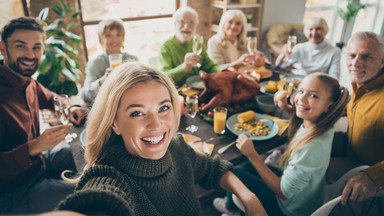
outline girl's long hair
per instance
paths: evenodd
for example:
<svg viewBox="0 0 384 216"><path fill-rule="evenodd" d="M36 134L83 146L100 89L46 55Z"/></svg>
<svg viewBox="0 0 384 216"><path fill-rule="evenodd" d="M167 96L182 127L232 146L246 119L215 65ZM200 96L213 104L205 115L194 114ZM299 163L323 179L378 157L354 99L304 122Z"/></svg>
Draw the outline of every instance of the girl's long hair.
<svg viewBox="0 0 384 216"><path fill-rule="evenodd" d="M316 121L313 127L308 128L299 136L294 136L300 127L303 122L303 120L297 117L296 112L296 107L294 103L293 104L290 115L290 120L288 130L289 138L292 139L289 144L287 148L280 161L279 166L283 169L286 164L293 155L301 148L308 143L326 133L329 129L333 127L336 122L343 114L346 106L349 100L349 94L348 90L344 87L339 85L339 83L336 79L332 77L327 74L317 72L306 76L304 79L313 78L311 77L318 79L331 93L329 100L333 102L329 107L327 112L322 113Z"/></svg>
<svg viewBox="0 0 384 216"><path fill-rule="evenodd" d="M242 11L236 9L232 9L227 11L222 15L219 25L218 36L220 40L220 44L225 48L227 46L228 40L226 37L224 30L224 26L229 20L234 18L239 20L242 22L243 28L242 26L242 30L240 33L237 37L238 41L238 46L237 48L242 51L247 49L246 33L247 23L246 17Z"/></svg>
<svg viewBox="0 0 384 216"><path fill-rule="evenodd" d="M113 72L108 77L101 87L98 93L94 103L88 115L86 126L86 138L87 142L84 155L86 162L84 169L84 171L88 169L103 157L103 153L110 144L113 139L118 136L113 131L111 127L116 117L117 110L119 106L120 100L124 92L128 89L138 84L153 81L163 84L168 90L171 98L175 119L175 131L177 130L180 120L180 107L178 93L172 81L168 78L166 74L154 68L135 62L136 63L125 63L115 68ZM63 178L73 183L79 181L79 178L75 179L69 179Z"/></svg>

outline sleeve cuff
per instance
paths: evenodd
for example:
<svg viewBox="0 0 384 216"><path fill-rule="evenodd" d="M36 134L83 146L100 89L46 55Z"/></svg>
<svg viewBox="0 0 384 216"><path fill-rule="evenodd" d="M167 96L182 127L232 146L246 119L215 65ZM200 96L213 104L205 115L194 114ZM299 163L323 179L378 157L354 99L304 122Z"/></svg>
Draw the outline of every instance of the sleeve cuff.
<svg viewBox="0 0 384 216"><path fill-rule="evenodd" d="M381 162L376 164L364 170L363 170L374 182L375 183L377 192L383 190L384 188L384 161Z"/></svg>

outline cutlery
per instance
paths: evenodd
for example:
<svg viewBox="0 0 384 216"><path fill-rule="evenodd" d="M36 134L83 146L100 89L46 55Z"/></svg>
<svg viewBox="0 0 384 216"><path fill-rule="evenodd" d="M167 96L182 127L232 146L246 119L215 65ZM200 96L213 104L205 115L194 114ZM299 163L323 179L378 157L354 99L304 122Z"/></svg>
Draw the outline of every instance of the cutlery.
<svg viewBox="0 0 384 216"><path fill-rule="evenodd" d="M184 88L178 91L180 92L184 92L192 88L193 87L188 87Z"/></svg>
<svg viewBox="0 0 384 216"><path fill-rule="evenodd" d="M226 137L224 136L220 136L218 137L213 137L206 139L201 139L193 141L190 143L193 144L199 142L206 142L218 139L222 139Z"/></svg>
<svg viewBox="0 0 384 216"><path fill-rule="evenodd" d="M220 154L224 153L228 148L237 143L238 142L234 141L225 146L219 149L218 152Z"/></svg>

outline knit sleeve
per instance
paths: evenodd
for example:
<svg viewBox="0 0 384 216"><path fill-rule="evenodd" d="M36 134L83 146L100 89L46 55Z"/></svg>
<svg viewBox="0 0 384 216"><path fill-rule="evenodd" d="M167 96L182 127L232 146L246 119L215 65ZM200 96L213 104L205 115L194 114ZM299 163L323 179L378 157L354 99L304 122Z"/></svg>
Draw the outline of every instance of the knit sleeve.
<svg viewBox="0 0 384 216"><path fill-rule="evenodd" d="M216 73L221 71L220 67L215 62L210 59L205 48L206 47L203 47L201 55L202 56L200 60L202 66L201 70L206 71L208 73Z"/></svg>
<svg viewBox="0 0 384 216"><path fill-rule="evenodd" d="M195 183L200 184L203 188L208 189L217 188L215 189L220 189L220 180L224 173L228 171L233 169L233 165L230 162L223 160L217 155L213 157L207 154L203 153L199 153L195 151L187 144L185 142L182 136L179 134L174 137L174 140L187 148L187 156L191 161Z"/></svg>

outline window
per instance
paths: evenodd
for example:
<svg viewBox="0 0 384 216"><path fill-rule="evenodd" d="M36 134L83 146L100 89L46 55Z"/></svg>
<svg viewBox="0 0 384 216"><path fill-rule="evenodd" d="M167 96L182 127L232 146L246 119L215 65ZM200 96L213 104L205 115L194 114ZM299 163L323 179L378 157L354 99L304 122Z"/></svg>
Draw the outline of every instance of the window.
<svg viewBox="0 0 384 216"><path fill-rule="evenodd" d="M84 32L88 59L91 59L102 52L97 35L97 26L100 20L111 18L118 18L124 21L124 25L126 33L124 46L127 53L137 56L141 62L146 63L150 57L157 56L161 45L164 41L173 35L173 24L172 15L178 7L178 0L97 0L80 0L81 6Z"/></svg>
<svg viewBox="0 0 384 216"><path fill-rule="evenodd" d="M0 28L1 28L6 24L8 20L22 16L24 16L24 13L22 1L18 0L0 0L0 12L1 10L0 17ZM3 57L0 53L0 62L3 58Z"/></svg>
<svg viewBox="0 0 384 216"><path fill-rule="evenodd" d="M306 0L306 8L303 20L305 21L309 18L316 16L322 17L326 20L329 27L329 31L326 37L328 41L332 44L339 42L340 38L343 21L339 17L337 13L337 9L339 5L345 2L347 0ZM373 31L380 34L384 18L383 5L379 4L384 2L381 0L361 0L361 4L366 4L366 8L359 11L354 23L352 33L359 31ZM346 39L350 37L350 35L345 35Z"/></svg>

